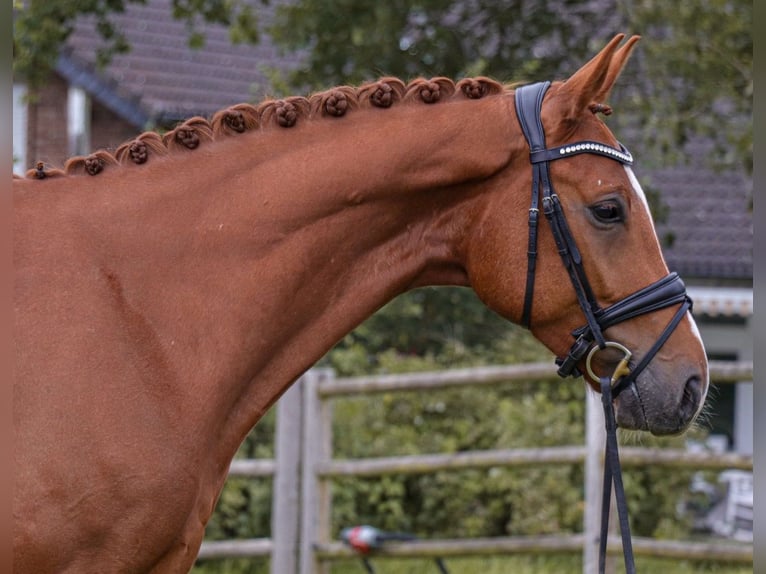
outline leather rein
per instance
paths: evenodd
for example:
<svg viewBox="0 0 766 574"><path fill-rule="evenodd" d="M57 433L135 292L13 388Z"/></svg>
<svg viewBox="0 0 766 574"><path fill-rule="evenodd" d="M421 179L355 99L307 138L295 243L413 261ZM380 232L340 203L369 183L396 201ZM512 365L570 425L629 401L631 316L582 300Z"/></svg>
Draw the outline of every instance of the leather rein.
<svg viewBox="0 0 766 574"><path fill-rule="evenodd" d="M583 375L576 365L585 358L586 370L592 379L600 382L606 429L606 437L599 560L599 572L604 574L612 483L614 483L625 565L627 574L636 574L625 497L619 460L613 399L628 387L637 394L636 379L670 336L692 305L683 282L676 273L671 273L606 308L599 305L587 279L580 252L571 233L558 197L553 188L549 170L550 162L585 153L604 156L626 165L632 165L633 157L620 143L620 148L589 140L580 141L553 148L546 148L541 116L542 101L551 82L542 82L515 89L516 112L530 150L530 160L533 171L528 243L526 289L521 323L527 328L531 327L540 205L552 231L555 242L587 323L572 333L575 340L566 357L557 357L558 373L562 377ZM645 356L636 365L631 350L618 342L606 340L603 332L611 326L644 314L679 304L678 310ZM591 367L592 358L600 351L609 347L621 351L624 355L611 376L598 376Z"/></svg>

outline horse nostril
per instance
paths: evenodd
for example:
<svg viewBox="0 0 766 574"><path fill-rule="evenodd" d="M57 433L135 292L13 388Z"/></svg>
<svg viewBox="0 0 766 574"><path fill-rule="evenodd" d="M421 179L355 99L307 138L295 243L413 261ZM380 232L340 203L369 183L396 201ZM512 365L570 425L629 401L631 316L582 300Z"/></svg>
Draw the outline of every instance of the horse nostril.
<svg viewBox="0 0 766 574"><path fill-rule="evenodd" d="M689 423L699 409L700 403L702 396L702 384L701 379L697 376L693 376L688 379L684 388L683 394L679 408L679 415L684 424Z"/></svg>

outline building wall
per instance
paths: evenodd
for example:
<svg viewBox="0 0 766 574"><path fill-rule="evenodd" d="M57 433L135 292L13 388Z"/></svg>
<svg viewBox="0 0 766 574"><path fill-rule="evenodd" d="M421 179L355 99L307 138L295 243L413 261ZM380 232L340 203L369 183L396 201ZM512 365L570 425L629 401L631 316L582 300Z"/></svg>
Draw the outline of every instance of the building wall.
<svg viewBox="0 0 766 574"><path fill-rule="evenodd" d="M45 87L37 91L33 97L28 109L27 122L27 152L26 159L28 168L33 167L39 160L56 167L61 167L68 156L67 107L68 84L57 75L52 75Z"/></svg>
<svg viewBox="0 0 766 574"><path fill-rule="evenodd" d="M113 151L121 144L139 134L141 131L129 123L119 117L110 110L94 100L91 105L91 142L93 150L104 149Z"/></svg>
<svg viewBox="0 0 766 574"><path fill-rule="evenodd" d="M741 323L725 323L713 321L699 320L698 325L708 353L712 356L729 356L734 357L738 360L749 361L753 360L752 331L752 316ZM753 381L747 381L735 384L734 391L733 418L731 425L732 450L744 455L752 455L753 449L754 416L753 409ZM717 395L723 392L718 391L710 393L711 408L714 413L716 409Z"/></svg>
<svg viewBox="0 0 766 574"><path fill-rule="evenodd" d="M27 153L26 158L27 168L33 167L39 160L54 167L62 167L68 158L73 155L70 145L68 129L67 104L69 92L69 86L65 80L54 74L44 88L39 91L28 108L27 117ZM92 101L90 107L90 146L92 151L103 149L114 151L120 144L137 135L140 131L97 101Z"/></svg>

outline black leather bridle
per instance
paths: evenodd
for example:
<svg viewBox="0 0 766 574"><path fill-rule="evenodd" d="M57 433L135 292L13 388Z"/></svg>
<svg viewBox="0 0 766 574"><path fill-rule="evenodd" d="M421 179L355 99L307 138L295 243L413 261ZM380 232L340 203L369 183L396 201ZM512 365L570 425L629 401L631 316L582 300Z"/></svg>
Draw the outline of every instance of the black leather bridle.
<svg viewBox="0 0 766 574"><path fill-rule="evenodd" d="M614 480L627 574L635 573L627 514L617 449L616 424L612 401L619 393L635 384L637 378L670 336L692 305L682 280L676 273L672 273L604 309L599 305L586 277L581 255L569 228L558 197L553 188L549 168L550 162L585 153L605 156L626 165L632 165L632 155L621 145L617 148L595 141L580 141L547 149L541 117L542 102L551 82L543 82L517 88L515 94L516 112L529 148L533 173L529 228L526 288L521 322L526 328L531 328L540 204L552 231L557 248L567 271L587 324L572 332L575 340L566 357L557 357L558 373L562 377L583 375L576 366L583 358L590 378L600 381L607 429L599 570L604 573L611 485ZM606 340L603 332L613 325L672 305L680 305L674 316L644 357L635 365L632 360L632 352L620 343ZM611 376L601 377L592 372L591 361L597 352L608 347L616 348L625 354Z"/></svg>

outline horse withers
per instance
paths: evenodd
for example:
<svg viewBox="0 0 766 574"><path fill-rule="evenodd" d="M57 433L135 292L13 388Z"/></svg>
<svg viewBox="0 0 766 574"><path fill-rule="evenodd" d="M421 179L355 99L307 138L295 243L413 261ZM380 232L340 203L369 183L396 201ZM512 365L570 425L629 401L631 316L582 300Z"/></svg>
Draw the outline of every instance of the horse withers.
<svg viewBox="0 0 766 574"><path fill-rule="evenodd" d="M581 371L593 386L604 375L630 381L614 402L619 425L660 434L683 432L702 406L708 383L706 356L688 307L659 293L666 281L675 293L684 290L664 262L644 195L617 140L598 116L637 39L620 35L565 82L555 82L539 92L539 130L528 130L513 89L486 78L401 81L390 77L357 88L339 87L312 96L232 106L208 120L193 117L165 135L142 134L116 150L70 159L60 171L41 165L14 183L15 348L14 383L14 569L18 572L183 572L191 568L233 456L245 435L294 380L359 323L396 295L422 285L470 285L486 304L510 320L523 323L575 373ZM565 151L569 143L598 147ZM539 215L540 222L531 238L530 220ZM583 349L571 351L574 330ZM549 159L548 152L561 149L560 160Z"/></svg>

